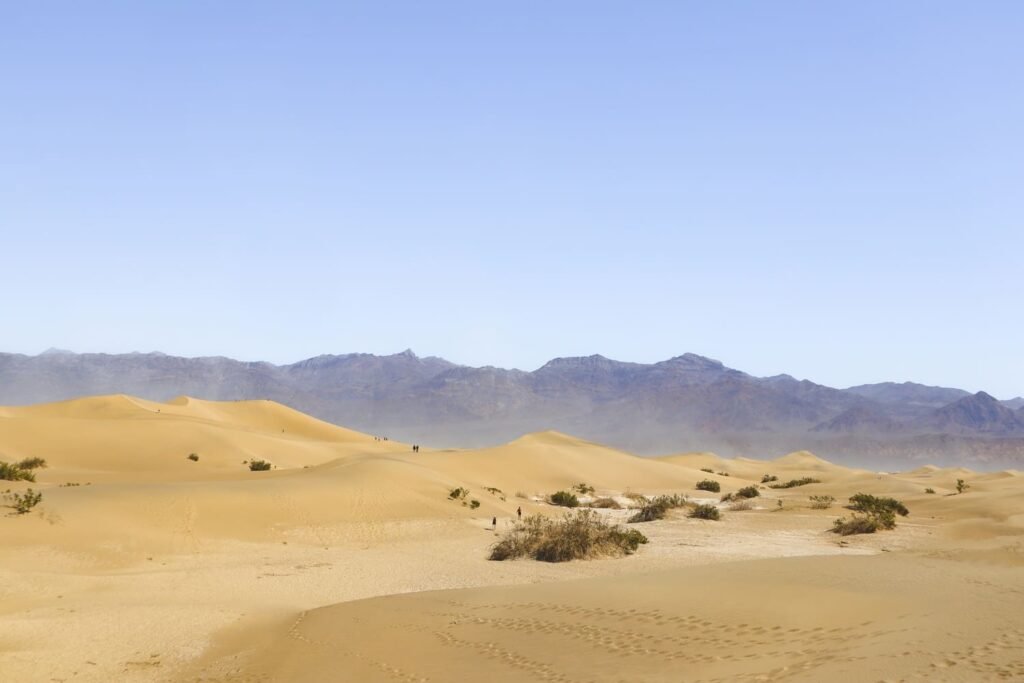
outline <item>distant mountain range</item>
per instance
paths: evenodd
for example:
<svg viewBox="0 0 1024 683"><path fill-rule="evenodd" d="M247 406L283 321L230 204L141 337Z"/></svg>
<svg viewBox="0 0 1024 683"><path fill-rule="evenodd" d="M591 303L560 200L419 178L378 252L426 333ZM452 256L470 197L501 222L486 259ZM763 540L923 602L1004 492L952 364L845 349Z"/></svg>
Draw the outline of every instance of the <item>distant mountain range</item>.
<svg viewBox="0 0 1024 683"><path fill-rule="evenodd" d="M842 462L896 468L915 462L960 463L978 467L1024 467L1024 397L1001 402L986 393L908 383L881 383L837 389L784 375L761 378L724 366L721 362L689 353L654 364L619 362L598 355L555 359L532 372L491 367L467 367L434 357L420 358L410 351L384 357L368 354L324 355L288 365L238 361L222 357L182 358L159 353L107 355L52 350L37 356L0 353L0 404L24 404L119 392L162 401L181 394L219 400L269 398L343 426L434 446L479 446L506 441L527 432L554 429L644 454L713 449L724 455L768 456L803 448Z"/></svg>

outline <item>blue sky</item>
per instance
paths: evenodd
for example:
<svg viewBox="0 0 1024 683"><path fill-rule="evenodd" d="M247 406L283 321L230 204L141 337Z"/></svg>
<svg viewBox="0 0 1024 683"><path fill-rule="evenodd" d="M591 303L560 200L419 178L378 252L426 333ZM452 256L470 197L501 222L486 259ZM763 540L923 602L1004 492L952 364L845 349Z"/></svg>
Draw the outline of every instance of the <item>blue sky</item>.
<svg viewBox="0 0 1024 683"><path fill-rule="evenodd" d="M417 351L465 363L533 369L554 356L600 353L621 360L654 361L692 350L762 376L783 372L837 386L884 380L909 380L987 390L1002 398L1024 393L1024 190L1024 4L994 2L591 2L170 2L0 3L0 269L2 350L35 353L53 345L86 352L148 350L288 362L320 353Z"/></svg>

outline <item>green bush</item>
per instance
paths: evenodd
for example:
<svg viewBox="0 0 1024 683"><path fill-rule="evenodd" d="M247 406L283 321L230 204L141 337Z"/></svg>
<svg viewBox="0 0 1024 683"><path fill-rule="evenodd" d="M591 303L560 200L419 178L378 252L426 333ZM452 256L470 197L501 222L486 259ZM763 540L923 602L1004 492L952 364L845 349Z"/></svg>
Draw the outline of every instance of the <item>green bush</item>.
<svg viewBox="0 0 1024 683"><path fill-rule="evenodd" d="M471 499L469 502L469 506L471 509L475 509L479 508L481 504L479 500L475 499Z"/></svg>
<svg viewBox="0 0 1024 683"><path fill-rule="evenodd" d="M736 492L736 496L740 498L755 498L760 496L760 492L756 486L751 485L740 489Z"/></svg>
<svg viewBox="0 0 1024 683"><path fill-rule="evenodd" d="M253 460L248 463L250 471L265 471L270 470L272 466L271 463L263 460Z"/></svg>
<svg viewBox="0 0 1024 683"><path fill-rule="evenodd" d="M42 501L42 493L29 488L24 493L11 493L5 494L5 498L12 502L9 506L14 509L16 514L25 514L31 511L37 505Z"/></svg>
<svg viewBox="0 0 1024 683"><path fill-rule="evenodd" d="M517 525L491 548L490 559L498 561L526 557L548 562L562 562L577 559L628 555L634 553L640 545L649 541L641 532L604 521L598 512L590 510L579 510L567 514L560 520L553 520L540 516L530 516Z"/></svg>
<svg viewBox="0 0 1024 683"><path fill-rule="evenodd" d="M717 521L721 517L719 509L715 506L710 504L701 504L695 506L691 511L688 516L692 518Z"/></svg>
<svg viewBox="0 0 1024 683"><path fill-rule="evenodd" d="M658 496L650 500L641 507L637 512L628 519L628 523L638 523L659 520L665 518L669 510L687 506L687 500L685 496L677 494Z"/></svg>
<svg viewBox="0 0 1024 683"><path fill-rule="evenodd" d="M791 480L781 484L770 485L770 488L775 489L787 489L816 483L820 483L820 480L810 477L806 477L804 478Z"/></svg>
<svg viewBox="0 0 1024 683"><path fill-rule="evenodd" d="M721 488L719 482L712 480L705 479L698 482L695 487L698 490L708 491L716 493L720 492Z"/></svg>
<svg viewBox="0 0 1024 683"><path fill-rule="evenodd" d="M837 518L833 523L832 532L844 536L859 534L871 534L882 528L879 520L872 516L864 515L854 515L849 518Z"/></svg>
<svg viewBox="0 0 1024 683"><path fill-rule="evenodd" d="M965 491L971 487L962 479L957 479L956 486L957 493L961 494Z"/></svg>
<svg viewBox="0 0 1024 683"><path fill-rule="evenodd" d="M828 495L815 495L809 497L811 509L827 509L831 507L835 500L834 496Z"/></svg>
<svg viewBox="0 0 1024 683"><path fill-rule="evenodd" d="M562 507L575 508L579 506L579 501L576 495L567 491L558 491L549 497L551 504Z"/></svg>
<svg viewBox="0 0 1024 683"><path fill-rule="evenodd" d="M16 467L25 470L31 470L48 467L45 459L37 457L29 457L31 458L26 458L16 463Z"/></svg>
<svg viewBox="0 0 1024 683"><path fill-rule="evenodd" d="M869 514L875 514L884 512L888 512L902 516L907 516L910 512L902 502L891 498L878 497L868 494L859 493L849 498L850 506L852 510Z"/></svg>
<svg viewBox="0 0 1024 683"><path fill-rule="evenodd" d="M456 487L449 492L448 498L452 500L465 500L465 499L469 493L468 489L461 487Z"/></svg>
<svg viewBox="0 0 1024 683"><path fill-rule="evenodd" d="M0 480L15 481L24 481L35 482L35 475L31 470L22 468L17 464L11 464L0 461Z"/></svg>

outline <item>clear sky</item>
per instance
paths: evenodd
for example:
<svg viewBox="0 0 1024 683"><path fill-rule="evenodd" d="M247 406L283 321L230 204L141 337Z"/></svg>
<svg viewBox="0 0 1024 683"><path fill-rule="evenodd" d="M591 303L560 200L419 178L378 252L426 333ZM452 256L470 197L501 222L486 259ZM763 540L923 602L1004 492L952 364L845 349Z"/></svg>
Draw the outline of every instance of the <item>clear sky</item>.
<svg viewBox="0 0 1024 683"><path fill-rule="evenodd" d="M0 2L0 350L35 353L53 345L79 351L149 351L289 362L321 353L414 351L468 364L533 369L551 357L597 353L621 360L652 362L692 350L759 376L784 372L835 386L886 380L908 380L986 390L1004 399L1024 391L1024 2L418 2L39 2Z"/></svg>

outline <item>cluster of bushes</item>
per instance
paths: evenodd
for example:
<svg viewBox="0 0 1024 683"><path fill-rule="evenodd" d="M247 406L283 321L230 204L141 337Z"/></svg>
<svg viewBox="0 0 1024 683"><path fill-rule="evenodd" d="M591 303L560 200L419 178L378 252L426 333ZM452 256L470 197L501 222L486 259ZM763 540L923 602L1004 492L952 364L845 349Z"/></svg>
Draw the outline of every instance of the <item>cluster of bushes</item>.
<svg viewBox="0 0 1024 683"><path fill-rule="evenodd" d="M688 516L693 518L718 521L721 517L720 511L715 505L707 504L701 504L695 506L690 512Z"/></svg>
<svg viewBox="0 0 1024 683"><path fill-rule="evenodd" d="M715 471L711 468L700 468L700 471L713 474L714 472Z"/></svg>
<svg viewBox="0 0 1024 683"><path fill-rule="evenodd" d="M839 518L834 521L832 531L841 535L847 535L873 533L879 530L886 530L896 528L896 515L907 516L909 511L903 503L893 498L879 497L868 494L858 493L850 498L848 507L856 513L848 518Z"/></svg>
<svg viewBox="0 0 1024 683"><path fill-rule="evenodd" d="M47 467L45 459L35 457L27 458L15 463L0 462L0 480L15 481L24 481L35 482L35 477L34 470Z"/></svg>
<svg viewBox="0 0 1024 683"><path fill-rule="evenodd" d="M698 490L708 491L716 493L720 492L721 488L719 482L712 480L706 479L698 482L695 487Z"/></svg>
<svg viewBox="0 0 1024 683"><path fill-rule="evenodd" d="M687 506L687 500L685 496L677 494L667 495L658 496L648 501L633 515L627 521L631 523L638 523L659 520L665 518L669 510Z"/></svg>
<svg viewBox="0 0 1024 683"><path fill-rule="evenodd" d="M810 477L806 477L804 478L796 479L783 483L770 485L769 487L773 489L787 489L816 483L820 483L820 480Z"/></svg>
<svg viewBox="0 0 1024 683"><path fill-rule="evenodd" d="M267 471L271 469L272 465L270 462L262 460L251 460L248 464L250 471Z"/></svg>
<svg viewBox="0 0 1024 683"><path fill-rule="evenodd" d="M581 495L585 495L590 494L595 492L595 488L592 486L582 482L577 484L572 487L572 491L573 491Z"/></svg>
<svg viewBox="0 0 1024 683"><path fill-rule="evenodd" d="M599 513L591 510L581 510L569 513L559 520L552 520L542 516L530 516L515 527L492 547L489 559L498 561L526 557L545 562L559 562L600 557L617 557L634 553L640 545L648 542L647 538L636 529L627 529L603 520Z"/></svg>
<svg viewBox="0 0 1024 683"><path fill-rule="evenodd" d="M727 502L755 498L760 496L760 491L755 485L749 485L751 486L744 487L735 492L723 495L720 499L721 502Z"/></svg>
<svg viewBox="0 0 1024 683"><path fill-rule="evenodd" d="M809 497L811 509L827 509L831 507L835 500L834 496L828 495L814 495Z"/></svg>
<svg viewBox="0 0 1024 683"><path fill-rule="evenodd" d="M468 499L469 493L470 493L469 489L462 487L456 487L450 491L448 499L460 502L463 506L467 506L473 509L480 507L480 502L476 499Z"/></svg>
<svg viewBox="0 0 1024 683"><path fill-rule="evenodd" d="M568 491L563 490L554 493L549 496L549 502L553 505L570 508L575 508L579 506L579 501L576 495Z"/></svg>
<svg viewBox="0 0 1024 683"><path fill-rule="evenodd" d="M764 474L761 480L761 483L767 483L774 482L778 481L778 477L774 475L768 474Z"/></svg>
<svg viewBox="0 0 1024 683"><path fill-rule="evenodd" d="M502 490L498 488L494 487L485 487L485 490L495 496L499 497L502 502L507 500L506 496Z"/></svg>
<svg viewBox="0 0 1024 683"><path fill-rule="evenodd" d="M8 506L14 509L15 513L20 515L28 513L37 505L42 501L42 493L29 488L22 493L7 491L4 495L4 500L9 502Z"/></svg>

